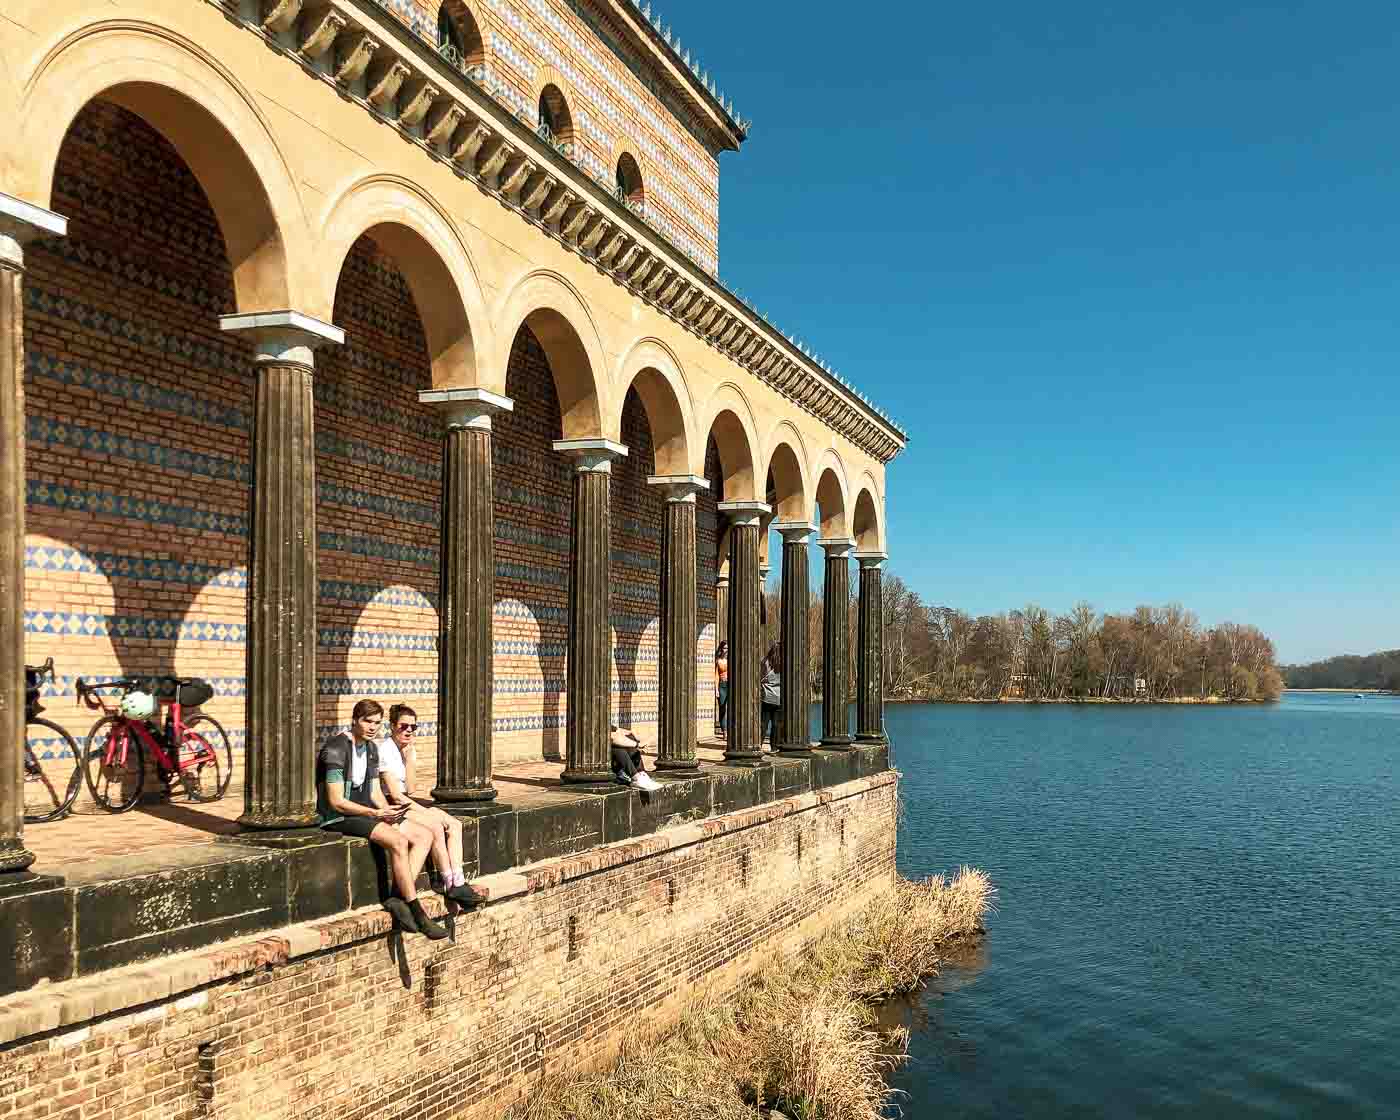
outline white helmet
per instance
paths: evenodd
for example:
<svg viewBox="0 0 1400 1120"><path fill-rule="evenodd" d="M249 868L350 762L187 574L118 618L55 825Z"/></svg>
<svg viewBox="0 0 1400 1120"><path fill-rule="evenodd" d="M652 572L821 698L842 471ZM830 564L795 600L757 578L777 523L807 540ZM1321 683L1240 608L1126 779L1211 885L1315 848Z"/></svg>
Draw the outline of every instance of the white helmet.
<svg viewBox="0 0 1400 1120"><path fill-rule="evenodd" d="M153 695L143 691L136 690L125 693L120 702L120 710L122 715L130 719L139 720L147 719L154 714L156 707L156 701Z"/></svg>

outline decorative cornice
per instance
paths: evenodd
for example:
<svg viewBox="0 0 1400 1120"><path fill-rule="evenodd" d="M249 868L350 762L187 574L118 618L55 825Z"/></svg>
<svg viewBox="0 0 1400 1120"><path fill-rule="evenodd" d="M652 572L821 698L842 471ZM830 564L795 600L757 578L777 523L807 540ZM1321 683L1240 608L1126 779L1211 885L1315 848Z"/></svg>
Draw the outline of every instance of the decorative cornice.
<svg viewBox="0 0 1400 1120"><path fill-rule="evenodd" d="M296 0L267 0L269 24L250 17L241 21L312 76L399 129L399 134L431 157L448 163L521 217L615 277L646 302L880 462L887 463L905 446L908 437L850 386L822 366L610 192L481 85L488 76L450 61L409 29L378 0L320 0L304 13ZM228 14L234 6L224 0L206 0ZM343 19L327 19L332 10Z"/></svg>

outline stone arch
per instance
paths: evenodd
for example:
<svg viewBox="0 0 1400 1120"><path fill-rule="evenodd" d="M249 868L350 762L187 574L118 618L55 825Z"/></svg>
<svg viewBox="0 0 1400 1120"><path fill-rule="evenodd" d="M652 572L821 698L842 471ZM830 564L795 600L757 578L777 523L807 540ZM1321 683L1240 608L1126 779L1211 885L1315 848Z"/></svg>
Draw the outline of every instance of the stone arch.
<svg viewBox="0 0 1400 1120"><path fill-rule="evenodd" d="M820 460L817 475L818 479L815 495L816 510L814 516L818 522L821 538L844 538L850 535L848 512L850 508L849 485L844 464L834 450L828 449Z"/></svg>
<svg viewBox="0 0 1400 1120"><path fill-rule="evenodd" d="M796 428L787 420L779 422L769 439L768 464L765 474L765 499L773 508L776 519L782 521L801 521L807 516L810 503L806 466L807 458L805 444Z"/></svg>
<svg viewBox="0 0 1400 1120"><path fill-rule="evenodd" d="M96 99L106 99L139 116L169 142L194 174L214 210L232 266L237 308L243 312L304 308L316 269L294 178L254 97L215 59L173 28L122 20L83 26L62 37L44 54L26 84L17 115L21 134L15 150L30 153L14 193L49 205L60 149L71 125L83 108Z"/></svg>
<svg viewBox="0 0 1400 1120"><path fill-rule="evenodd" d="M641 161L632 150L620 144L614 151L612 159L612 168L615 178L615 189L620 200L633 207L643 207L646 202L646 178Z"/></svg>
<svg viewBox="0 0 1400 1120"><path fill-rule="evenodd" d="M870 475L866 472L861 481L861 488L855 500L852 522L852 532L858 550L864 552L884 552L885 544L882 504Z"/></svg>
<svg viewBox="0 0 1400 1120"><path fill-rule="evenodd" d="M450 62L467 72L485 65L488 60L487 42L481 31L483 24L474 4L466 0L442 0L438 14L438 51Z"/></svg>
<svg viewBox="0 0 1400 1120"><path fill-rule="evenodd" d="M554 382L561 418L562 439L600 438L605 435L601 418L615 414L606 395L606 384L600 375L606 368L602 346L594 318L578 292L558 274L538 270L525 276L510 291L496 320L505 327L497 337L495 360L483 387L504 394L506 373L511 346L521 327L528 326L544 350Z"/></svg>
<svg viewBox="0 0 1400 1120"><path fill-rule="evenodd" d="M412 183L397 177L375 175L348 187L328 209L323 238L328 267L324 278L327 286L314 314L332 321L336 289L345 260L360 237L367 235L396 261L409 285L421 319L429 351L433 388L472 387L479 383L478 353L489 353L488 316L474 264L452 221L438 203Z"/></svg>
<svg viewBox="0 0 1400 1120"><path fill-rule="evenodd" d="M577 142L577 124L573 106L577 104L565 77L553 66L546 66L537 71L534 88L535 101L541 110L547 110L552 122L549 134L545 134L544 127L547 123L543 111L539 120L539 134L541 138L560 147L567 153L572 151Z"/></svg>
<svg viewBox="0 0 1400 1120"><path fill-rule="evenodd" d="M620 433L622 408L628 388L636 390L646 412L651 429L656 473L660 475L677 475L689 473L694 443L694 413L688 387L674 353L663 343L653 338L644 338L634 344L619 365L618 415L608 426L609 433ZM620 438L620 434L611 434L609 438Z"/></svg>
<svg viewBox="0 0 1400 1120"><path fill-rule="evenodd" d="M761 499L756 478L759 445L756 435L752 412L741 390L731 382L725 382L711 397L705 409L707 442L713 440L718 453L724 501ZM703 459L696 473L704 473Z"/></svg>

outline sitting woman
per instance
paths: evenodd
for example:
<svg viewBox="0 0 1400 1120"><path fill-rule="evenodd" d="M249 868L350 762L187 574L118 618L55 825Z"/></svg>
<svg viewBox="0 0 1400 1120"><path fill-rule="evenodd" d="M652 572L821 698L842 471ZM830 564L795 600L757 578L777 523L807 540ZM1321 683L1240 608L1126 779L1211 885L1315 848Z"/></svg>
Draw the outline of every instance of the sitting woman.
<svg viewBox="0 0 1400 1120"><path fill-rule="evenodd" d="M416 711L404 704L394 704L389 711L389 736L379 743L379 779L384 797L389 806L406 811L406 821L425 825L433 835L432 858L440 879L439 889L446 898L464 905L472 905L484 901L485 897L467 884L463 859L463 827L459 820L440 808L422 805L412 798L412 786L416 760L415 738L418 727Z"/></svg>
<svg viewBox="0 0 1400 1120"><path fill-rule="evenodd" d="M389 806L380 789L378 754L375 739L382 722L383 708L374 700L362 699L353 708L350 734L341 733L330 738L318 751L316 777L318 810L322 828L348 836L363 838L386 851L394 893L384 904L402 930L420 933L435 940L447 937L448 931L427 914L417 896L416 878L433 846L433 833L424 825L406 820L407 809Z"/></svg>
<svg viewBox="0 0 1400 1120"><path fill-rule="evenodd" d="M621 783L651 792L664 788L643 769L641 739L630 729L610 725L611 762L614 775Z"/></svg>

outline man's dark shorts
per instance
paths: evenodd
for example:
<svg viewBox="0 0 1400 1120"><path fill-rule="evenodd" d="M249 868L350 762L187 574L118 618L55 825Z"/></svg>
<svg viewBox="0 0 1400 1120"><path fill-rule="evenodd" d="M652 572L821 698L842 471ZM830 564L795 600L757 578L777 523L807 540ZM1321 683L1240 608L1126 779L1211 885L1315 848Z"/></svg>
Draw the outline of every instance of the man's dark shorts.
<svg viewBox="0 0 1400 1120"><path fill-rule="evenodd" d="M375 826L380 822L373 818L360 816L343 817L338 821L320 825L323 829L336 832L348 836L368 839Z"/></svg>

